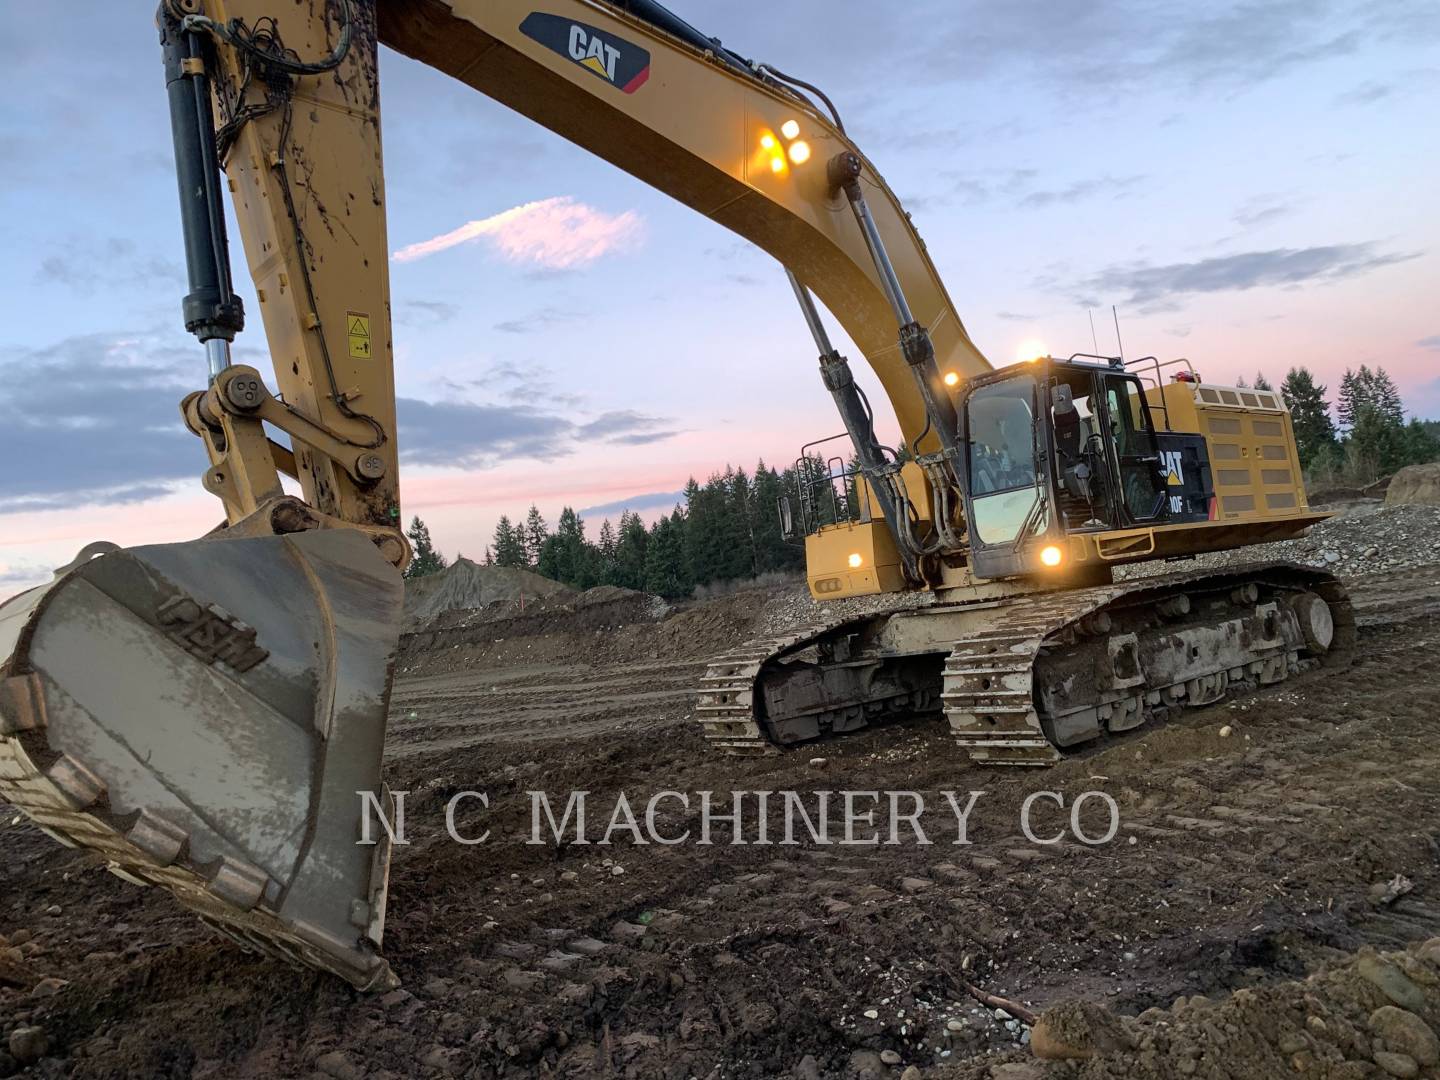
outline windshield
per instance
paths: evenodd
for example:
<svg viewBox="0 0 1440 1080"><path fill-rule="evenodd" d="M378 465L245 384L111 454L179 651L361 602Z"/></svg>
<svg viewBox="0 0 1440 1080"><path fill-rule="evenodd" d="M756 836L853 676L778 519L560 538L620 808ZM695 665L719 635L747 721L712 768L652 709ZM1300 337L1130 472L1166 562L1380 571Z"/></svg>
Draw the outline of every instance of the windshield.
<svg viewBox="0 0 1440 1080"><path fill-rule="evenodd" d="M981 544L997 544L1014 540L1031 513L1040 494L1035 457L1034 383L1028 378L1015 378L980 388L971 395L967 404L969 431L969 475L972 510L972 528Z"/></svg>

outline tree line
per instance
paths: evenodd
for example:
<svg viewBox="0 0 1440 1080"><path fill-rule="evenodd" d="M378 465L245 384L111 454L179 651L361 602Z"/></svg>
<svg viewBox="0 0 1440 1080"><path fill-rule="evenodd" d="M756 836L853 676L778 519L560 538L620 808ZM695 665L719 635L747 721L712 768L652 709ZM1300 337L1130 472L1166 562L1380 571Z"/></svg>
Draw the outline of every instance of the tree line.
<svg viewBox="0 0 1440 1080"><path fill-rule="evenodd" d="M843 500L854 484L842 480L832 487L825 461L807 457L789 469L777 470L760 461L752 472L730 466L701 484L691 477L674 509L647 527L639 514L626 510L614 523L607 516L592 535L580 513L565 506L552 529L534 504L523 516L502 515L482 558L486 565L525 569L579 589L609 584L675 599L693 594L696 586L751 579L770 573L797 573L805 568L802 543L784 538L778 508L782 495L795 496L798 475L814 493L813 520L826 524L848 515ZM407 533L416 552L407 576L419 576L445 568L446 562L434 548L427 528L417 516Z"/></svg>
<svg viewBox="0 0 1440 1080"><path fill-rule="evenodd" d="M1412 418L1407 422L1398 389L1384 368L1362 365L1356 371L1347 368L1339 388L1333 417L1327 395L1328 387L1317 383L1310 371L1302 366L1291 367L1278 390L1290 411L1301 463L1309 483L1364 485L1410 464L1422 464L1440 459L1440 423ZM1256 388L1274 389L1262 375L1255 379Z"/></svg>

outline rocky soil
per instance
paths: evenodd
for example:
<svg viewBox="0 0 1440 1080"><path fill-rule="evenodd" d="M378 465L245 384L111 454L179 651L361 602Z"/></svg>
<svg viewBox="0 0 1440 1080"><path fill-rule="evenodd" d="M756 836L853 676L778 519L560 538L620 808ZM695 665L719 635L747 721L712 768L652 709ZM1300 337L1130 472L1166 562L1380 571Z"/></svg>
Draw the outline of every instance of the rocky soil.
<svg viewBox="0 0 1440 1080"><path fill-rule="evenodd" d="M642 598L613 596L447 626L454 639L410 642L393 700L387 780L409 794L409 844L395 850L386 951L405 986L378 997L247 954L211 934L165 896L118 881L88 856L61 848L4 806L0 815L0 1076L229 1078L762 1077L995 1080L1222 1080L1440 1078L1431 1050L1440 1010L1440 752L1433 707L1440 688L1440 528L1425 507L1343 518L1317 529L1308 556L1350 574L1361 634L1353 665L1305 675L1082 750L1051 770L981 771L956 755L941 726L916 719L773 758L716 758L690 720L691 690L708 657L811 604L787 591L750 591L661 613ZM760 791L789 791L813 814L821 791L876 791L875 844L817 844L801 827L786 845L784 814L772 800L764 814L772 843L756 844ZM559 815L571 790L589 791L588 843L532 840L532 792L547 792ZM1085 844L1072 832L1069 808L1089 790L1113 798L1120 822L1111 843ZM643 824L648 803L666 790L689 794L656 802L656 834L690 842L640 844L623 828L602 844L622 792ZM487 842L460 846L445 833L445 805L462 790L487 791L491 809L462 802L457 828ZM722 821L702 845L701 791L722 811L739 791L742 844ZM944 792L978 796L962 844ZM921 794L923 845L889 791ZM1092 797L1077 820L1090 837L1105 832L1104 804ZM1385 571L1373 561L1405 542L1414 560ZM1021 807L1042 792L1033 808L1038 845L1022 834Z"/></svg>

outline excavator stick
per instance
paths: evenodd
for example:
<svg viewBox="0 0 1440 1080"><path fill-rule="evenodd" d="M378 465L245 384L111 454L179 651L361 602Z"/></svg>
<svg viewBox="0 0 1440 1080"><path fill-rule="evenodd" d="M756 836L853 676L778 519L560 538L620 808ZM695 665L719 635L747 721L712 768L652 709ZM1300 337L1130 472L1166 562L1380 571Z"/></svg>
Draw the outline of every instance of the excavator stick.
<svg viewBox="0 0 1440 1080"><path fill-rule="evenodd" d="M385 828L368 844L362 833L363 792L391 816L380 769L403 590L400 574L360 531L321 529L280 536L217 538L124 550L93 544L50 582L0 606L0 795L61 843L94 851L127 882L165 887L202 918L247 947L336 974L363 990L399 985L380 953L390 852Z"/></svg>

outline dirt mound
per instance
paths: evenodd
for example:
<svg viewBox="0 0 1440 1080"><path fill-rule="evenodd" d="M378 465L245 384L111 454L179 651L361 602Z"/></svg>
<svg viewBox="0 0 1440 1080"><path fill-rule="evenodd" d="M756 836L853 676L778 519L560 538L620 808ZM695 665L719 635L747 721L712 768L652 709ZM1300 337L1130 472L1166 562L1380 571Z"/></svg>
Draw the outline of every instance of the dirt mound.
<svg viewBox="0 0 1440 1080"><path fill-rule="evenodd" d="M1440 463L1407 466L1395 474L1386 492L1386 506L1409 505L1440 506Z"/></svg>
<svg viewBox="0 0 1440 1080"><path fill-rule="evenodd" d="M1054 1060L1043 1065L1021 1059L997 1065L969 1063L950 1074L960 1080L1003 1077L1018 1080L1112 1080L1178 1080L1182 1077L1245 1080L1293 1075L1338 1078L1435 1076L1440 1054L1435 1025L1440 1024L1440 937L1402 951L1378 953L1370 949L1305 979L1237 990L1221 1001L1181 996L1169 1009L1151 1008L1136 1017L1121 1017L1092 1002L1070 1002L1042 1014L1031 1035L1035 1056Z"/></svg>
<svg viewBox="0 0 1440 1080"><path fill-rule="evenodd" d="M404 612L407 623L413 625L450 611L481 608L496 601L543 597L574 592L570 587L522 569L480 565L462 557L449 567L439 573L407 581Z"/></svg>

